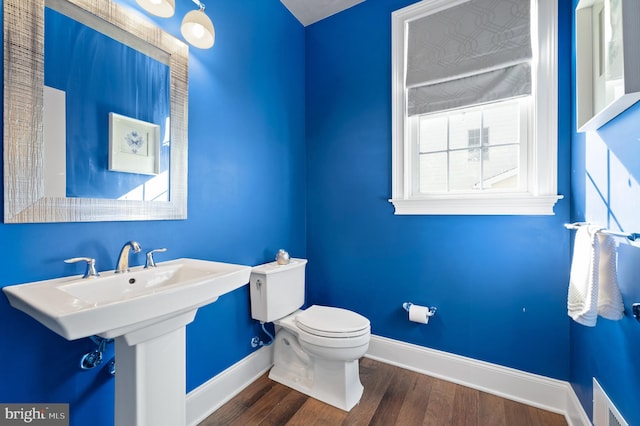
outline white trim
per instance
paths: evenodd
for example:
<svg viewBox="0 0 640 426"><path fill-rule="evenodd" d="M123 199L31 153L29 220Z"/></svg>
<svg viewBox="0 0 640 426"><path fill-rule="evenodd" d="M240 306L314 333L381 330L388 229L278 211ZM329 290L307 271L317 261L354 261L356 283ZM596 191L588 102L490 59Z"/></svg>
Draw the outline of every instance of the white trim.
<svg viewBox="0 0 640 426"><path fill-rule="evenodd" d="M536 196L547 196L557 194L558 109L558 49L557 45L558 33L558 0L537 0L537 51L536 74L534 92L535 123L533 127L533 141L535 141L535 151L533 155L533 166L530 172L530 182L534 182L532 188L537 189Z"/></svg>
<svg viewBox="0 0 640 426"><path fill-rule="evenodd" d="M568 382L549 378L461 356L378 336L372 335L368 352L365 356L382 362L486 392L564 415L569 426L592 426L590 421L571 386ZM189 393L186 397L187 426L195 426L271 368L273 357L272 347L264 347L241 360Z"/></svg>
<svg viewBox="0 0 640 426"><path fill-rule="evenodd" d="M246 357L190 392L186 396L186 424L190 426L196 426L211 414L235 396L270 369L273 364L273 351L271 346L265 346Z"/></svg>
<svg viewBox="0 0 640 426"><path fill-rule="evenodd" d="M567 405L566 410L564 414L569 426L577 426L581 425L590 426L593 424L592 423L585 411L572 387L570 387L567 397Z"/></svg>
<svg viewBox="0 0 640 426"><path fill-rule="evenodd" d="M424 0L392 13L392 197L389 201L394 204L396 214L455 214L554 215L553 207L562 196L557 196L557 103L558 99L557 74L557 0L535 0L537 20L537 37L532 40L537 53L534 62L534 114L533 137L529 144L528 192L509 197L477 198L462 196L416 198L411 193L411 157L405 137L409 130L406 118L405 65L406 26L408 22L440 9L459 3L448 0Z"/></svg>
<svg viewBox="0 0 640 426"><path fill-rule="evenodd" d="M394 204L396 215L445 214L468 215L554 215L553 208L558 199L563 199L562 195L550 196L533 196L525 194L521 195L506 194L502 195L490 194L474 197L452 196L432 197L428 199L394 199L388 200Z"/></svg>
<svg viewBox="0 0 640 426"><path fill-rule="evenodd" d="M593 422L594 426L604 426L617 424L621 426L629 426L625 419L606 393L595 377L592 378L593 388ZM617 423L611 420L612 415Z"/></svg>
<svg viewBox="0 0 640 426"><path fill-rule="evenodd" d="M372 336L368 352L366 357L472 388L553 412L563 414L570 426L591 426L590 421L571 386L568 382L554 379L502 366L403 342L378 336Z"/></svg>

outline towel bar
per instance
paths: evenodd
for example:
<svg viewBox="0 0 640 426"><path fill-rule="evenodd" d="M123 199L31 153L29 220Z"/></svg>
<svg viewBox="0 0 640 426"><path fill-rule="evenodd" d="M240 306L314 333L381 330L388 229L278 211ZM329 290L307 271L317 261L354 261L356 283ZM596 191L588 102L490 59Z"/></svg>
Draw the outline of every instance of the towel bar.
<svg viewBox="0 0 640 426"><path fill-rule="evenodd" d="M640 233L628 233L613 231L605 228L601 229L603 230L597 231L604 234L609 235L626 238L631 241L640 240ZM566 229L577 229L581 227L581 226L585 226L591 224L588 222L577 222L570 224L566 224L564 225Z"/></svg>

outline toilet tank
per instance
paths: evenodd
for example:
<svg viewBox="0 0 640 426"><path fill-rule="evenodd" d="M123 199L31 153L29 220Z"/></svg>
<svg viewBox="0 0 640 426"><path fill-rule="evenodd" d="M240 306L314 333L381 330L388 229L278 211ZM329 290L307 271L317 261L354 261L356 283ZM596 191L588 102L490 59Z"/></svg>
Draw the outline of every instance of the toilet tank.
<svg viewBox="0 0 640 426"><path fill-rule="evenodd" d="M294 312L304 304L305 294L305 270L307 259L292 258L288 265L279 265L276 261L254 267L251 272L250 281L251 314L253 319L265 322L271 322L284 317Z"/></svg>

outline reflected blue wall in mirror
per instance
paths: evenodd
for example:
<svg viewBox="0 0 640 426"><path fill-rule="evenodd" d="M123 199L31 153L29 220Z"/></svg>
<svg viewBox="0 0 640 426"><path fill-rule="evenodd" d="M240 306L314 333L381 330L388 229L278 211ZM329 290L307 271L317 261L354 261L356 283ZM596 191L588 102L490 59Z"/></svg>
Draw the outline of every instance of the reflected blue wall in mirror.
<svg viewBox="0 0 640 426"><path fill-rule="evenodd" d="M118 199L122 198L141 199L140 195L145 192L145 199L168 200L168 185L162 190L151 189L149 182L154 179L168 182L170 151L167 122L170 112L169 94L170 82L168 66L104 35L55 11L45 8L45 85L66 92L66 197L73 197ZM160 126L160 161L158 177L142 174L109 170L109 116L112 112Z"/></svg>

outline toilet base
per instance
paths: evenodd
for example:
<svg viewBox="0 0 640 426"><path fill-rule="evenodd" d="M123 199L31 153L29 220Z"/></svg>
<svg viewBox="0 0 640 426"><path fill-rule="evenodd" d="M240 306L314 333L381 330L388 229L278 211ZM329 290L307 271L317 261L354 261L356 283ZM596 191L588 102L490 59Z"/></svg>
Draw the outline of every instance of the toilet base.
<svg viewBox="0 0 640 426"><path fill-rule="evenodd" d="M354 345L341 347L319 345L299 338L300 330L295 326L295 313L276 322L276 333L273 345L274 349L274 365L270 371L269 378L307 395L345 411L349 411L360 401L364 388L360 381L359 370L359 359L366 353L369 343L369 334L350 339L348 343Z"/></svg>
<svg viewBox="0 0 640 426"><path fill-rule="evenodd" d="M307 395L345 411L350 411L360 400L364 389L360 381L358 360L344 362L323 360L311 358L313 373L301 376L279 365L274 365L269 374L269 378L275 381Z"/></svg>

